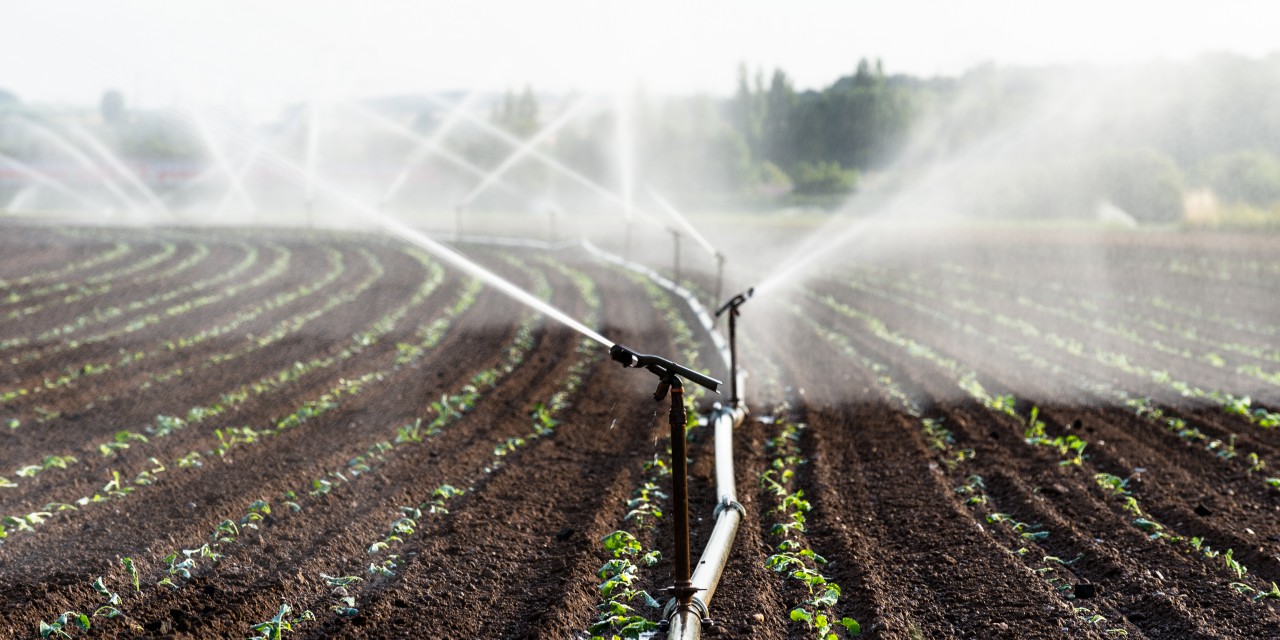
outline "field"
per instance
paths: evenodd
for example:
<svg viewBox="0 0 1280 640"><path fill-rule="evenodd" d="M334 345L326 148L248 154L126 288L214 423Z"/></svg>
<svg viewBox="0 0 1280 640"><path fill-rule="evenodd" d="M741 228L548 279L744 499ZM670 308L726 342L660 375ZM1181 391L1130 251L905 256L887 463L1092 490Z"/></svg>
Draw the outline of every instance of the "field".
<svg viewBox="0 0 1280 640"><path fill-rule="evenodd" d="M651 400L652 377L619 369L599 347L407 245L374 235L318 231L62 229L11 224L0 227L0 600L0 627L16 637L271 637L571 638L641 629L658 617L640 592L659 596L668 574L666 411ZM844 265L743 306L740 344L752 414L735 439L738 493L747 514L710 612L726 637L813 637L818 616L858 620L864 637L1280 638L1280 323L1275 314L1280 264L1268 239L1171 233L1006 231L931 238L881 259ZM620 343L728 375L684 303L643 277L575 252L476 247L465 253ZM689 429L694 555L706 539L713 509L711 443L705 425ZM706 274L694 274L696 291L713 288Z"/></svg>

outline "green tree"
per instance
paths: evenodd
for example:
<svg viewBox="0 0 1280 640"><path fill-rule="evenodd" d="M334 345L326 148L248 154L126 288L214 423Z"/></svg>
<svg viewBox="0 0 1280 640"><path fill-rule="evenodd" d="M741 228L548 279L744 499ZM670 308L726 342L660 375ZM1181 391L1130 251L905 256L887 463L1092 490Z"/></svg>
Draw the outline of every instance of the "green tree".
<svg viewBox="0 0 1280 640"><path fill-rule="evenodd" d="M1141 222L1174 222L1181 219L1184 209L1184 181L1182 173L1170 158L1151 149L1119 150L1104 153L1096 164L1099 194Z"/></svg>
<svg viewBox="0 0 1280 640"><path fill-rule="evenodd" d="M1260 207L1269 207L1280 201L1280 160L1268 152L1254 149L1213 156L1206 164L1204 175L1207 182L1216 194L1225 201L1252 205Z"/></svg>

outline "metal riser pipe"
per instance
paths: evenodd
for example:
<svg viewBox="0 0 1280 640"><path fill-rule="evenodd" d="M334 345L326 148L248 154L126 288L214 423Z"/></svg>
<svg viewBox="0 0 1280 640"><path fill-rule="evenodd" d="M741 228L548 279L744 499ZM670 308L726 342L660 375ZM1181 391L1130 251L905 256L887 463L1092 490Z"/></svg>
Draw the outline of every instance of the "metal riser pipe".
<svg viewBox="0 0 1280 640"><path fill-rule="evenodd" d="M697 590L692 609L663 609L669 626L667 640L697 640L702 637L703 623L700 611L705 612L714 595L725 566L743 515L737 502L733 458L733 432L745 419L747 412L744 399L745 373L732 371L729 343L714 329L714 323L709 313L689 290L649 269L599 249L587 240L582 240L581 246L597 257L640 273L684 300L708 334L736 385L739 405L728 407L717 405L711 417L713 428L717 504L714 528L690 579L692 587ZM560 249L566 245L542 245L547 248ZM467 238L473 242L484 242L482 238ZM524 246L536 244L520 242Z"/></svg>

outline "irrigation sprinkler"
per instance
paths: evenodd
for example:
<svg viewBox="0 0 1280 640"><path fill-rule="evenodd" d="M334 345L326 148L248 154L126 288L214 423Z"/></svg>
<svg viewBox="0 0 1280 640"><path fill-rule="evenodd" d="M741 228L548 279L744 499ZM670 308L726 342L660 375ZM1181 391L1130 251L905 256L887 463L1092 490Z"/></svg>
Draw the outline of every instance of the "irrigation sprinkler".
<svg viewBox="0 0 1280 640"><path fill-rule="evenodd" d="M673 240L673 282L679 285L680 281L680 245L681 235L678 229L668 227L668 231L672 234Z"/></svg>
<svg viewBox="0 0 1280 640"><path fill-rule="evenodd" d="M724 270L726 259L723 253L716 251L714 255L717 262L717 275L714 296L711 300L716 301L721 300L723 286Z"/></svg>
<svg viewBox="0 0 1280 640"><path fill-rule="evenodd" d="M465 207L464 203L458 203L455 207L455 226L454 231L455 241L461 241L463 233L463 215Z"/></svg>
<svg viewBox="0 0 1280 640"><path fill-rule="evenodd" d="M660 357L637 353L621 344L614 344L610 350L611 358L629 368L644 368L658 376L659 382L653 398L660 402L670 393L669 423L672 452L673 548L673 583L669 590L678 611L692 610L697 589L692 585L691 576L688 488L685 431L687 417L683 401L684 391L682 377L716 392L721 382L715 379Z"/></svg>
<svg viewBox="0 0 1280 640"><path fill-rule="evenodd" d="M739 307L751 298L754 292L754 287L747 290L735 296L720 307L715 314L717 318L728 312L731 390L730 397L731 406L737 408L741 402L738 392L738 371L736 349L736 319L739 314Z"/></svg>
<svg viewBox="0 0 1280 640"><path fill-rule="evenodd" d="M630 261L633 227L633 223L630 217L627 217L625 224L624 247L622 256L624 261Z"/></svg>

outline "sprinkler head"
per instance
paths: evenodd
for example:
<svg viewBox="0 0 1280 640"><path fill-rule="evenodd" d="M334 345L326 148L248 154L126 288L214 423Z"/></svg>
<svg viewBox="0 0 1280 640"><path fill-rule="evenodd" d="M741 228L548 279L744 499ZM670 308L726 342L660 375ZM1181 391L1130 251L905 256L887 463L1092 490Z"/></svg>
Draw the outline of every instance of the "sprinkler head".
<svg viewBox="0 0 1280 640"><path fill-rule="evenodd" d="M614 344L610 351L610 355L613 360L628 368L644 368L665 380L673 375L697 384L717 393L721 381L665 359L658 356L638 353L620 344Z"/></svg>
<svg viewBox="0 0 1280 640"><path fill-rule="evenodd" d="M731 310L736 314L739 307L752 297L755 288L749 288L748 290L735 296L725 303L714 313L717 318L726 312Z"/></svg>

